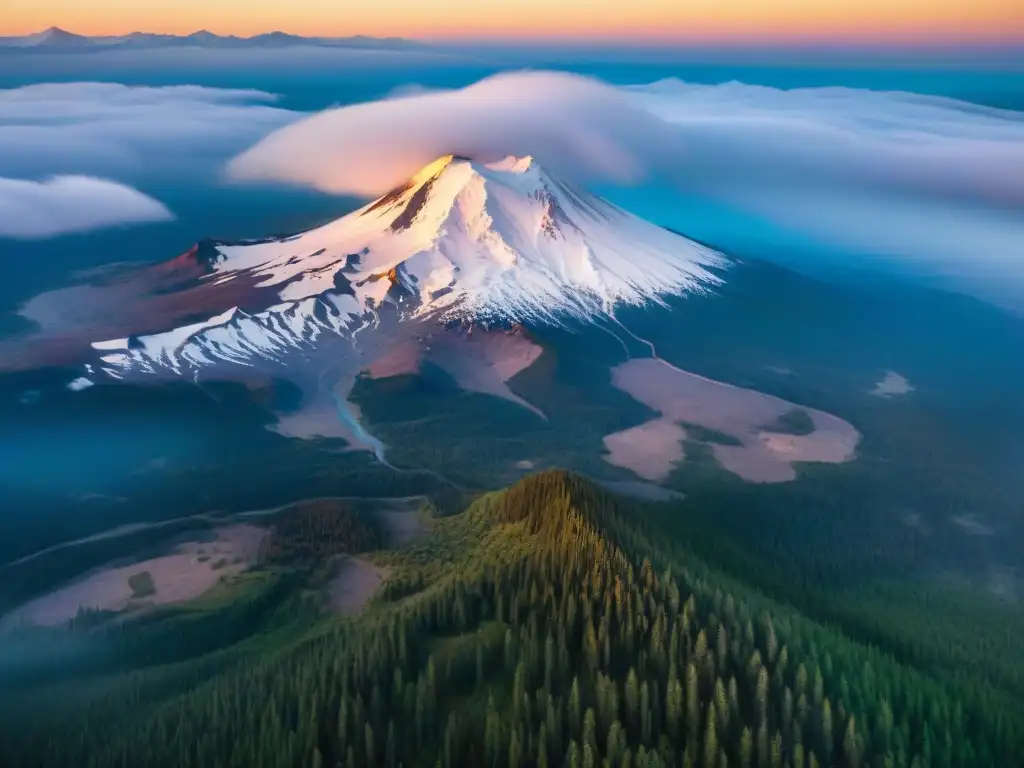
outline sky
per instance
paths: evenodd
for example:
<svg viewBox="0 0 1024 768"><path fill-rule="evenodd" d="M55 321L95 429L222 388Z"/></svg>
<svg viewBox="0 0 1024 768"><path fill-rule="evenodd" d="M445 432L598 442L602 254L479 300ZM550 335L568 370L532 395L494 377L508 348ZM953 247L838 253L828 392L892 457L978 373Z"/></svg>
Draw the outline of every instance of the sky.
<svg viewBox="0 0 1024 768"><path fill-rule="evenodd" d="M183 34L203 29L222 34L251 35L276 29L306 35L335 36L358 34L433 39L596 39L748 41L827 40L881 42L1024 42L1024 4L1017 0L774 0L765 3L746 0L499 0L376 0L366 3L341 3L333 0L178 0L174 3L140 3L136 0L105 0L101 8L88 0L4 0L0 16L0 36L25 34L56 25L86 35L117 34L140 31Z"/></svg>

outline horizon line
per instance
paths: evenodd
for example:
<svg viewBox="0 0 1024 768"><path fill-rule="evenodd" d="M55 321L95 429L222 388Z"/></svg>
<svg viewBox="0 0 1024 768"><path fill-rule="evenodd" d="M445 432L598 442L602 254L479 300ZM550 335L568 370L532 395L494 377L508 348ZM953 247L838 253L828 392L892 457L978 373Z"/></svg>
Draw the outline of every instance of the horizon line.
<svg viewBox="0 0 1024 768"><path fill-rule="evenodd" d="M206 26L187 32L170 32L134 28L121 32L107 31L94 34L83 34L55 23L43 28L27 32L11 32L0 30L0 38L24 38L54 30L88 39L150 35L184 38L200 34L245 40L272 34L282 34L304 39L342 40L352 38L391 39L430 44L504 44L525 46L538 45L634 45L638 44L662 46L680 44L695 47L715 47L770 48L780 46L810 47L839 45L845 48L877 48L906 47L917 49L958 47L981 48L1024 48L1024 36L1017 36L994 30L990 33L955 34L950 31L922 31L914 34L904 33L873 35L864 33L823 32L757 33L743 32L714 34L654 34L639 32L611 35L597 33L560 36L520 34L468 34L446 35L371 34L358 32L322 34L308 34L277 27L247 34L215 31Z"/></svg>

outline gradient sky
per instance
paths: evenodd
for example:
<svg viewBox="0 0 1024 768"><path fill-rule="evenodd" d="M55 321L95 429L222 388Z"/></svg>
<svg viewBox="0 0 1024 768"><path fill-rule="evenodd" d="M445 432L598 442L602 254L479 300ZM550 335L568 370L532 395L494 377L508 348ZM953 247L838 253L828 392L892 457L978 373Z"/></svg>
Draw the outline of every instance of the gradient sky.
<svg viewBox="0 0 1024 768"><path fill-rule="evenodd" d="M1 0L0 35L24 34L55 25L83 34L119 34L137 30L185 34L202 28L222 34L249 35L277 29L299 34L333 36L354 34L393 35L420 38L591 38L690 39L750 41L810 39L880 42L1024 41L1024 0L651 0L378 0L357 3L327 0L176 0L172 3L149 3L131 0Z"/></svg>

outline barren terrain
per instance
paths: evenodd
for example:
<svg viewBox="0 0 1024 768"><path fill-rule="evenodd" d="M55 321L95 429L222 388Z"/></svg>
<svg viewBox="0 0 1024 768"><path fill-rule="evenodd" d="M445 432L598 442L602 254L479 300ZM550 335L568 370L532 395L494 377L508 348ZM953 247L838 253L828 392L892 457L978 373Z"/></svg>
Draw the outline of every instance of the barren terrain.
<svg viewBox="0 0 1024 768"><path fill-rule="evenodd" d="M641 477L657 481L665 478L683 452L673 434L685 435L680 423L695 424L735 438L740 445L711 444L713 455L724 468L751 482L784 482L795 478L794 462L840 463L853 459L860 435L852 425L832 415L806 408L815 429L807 435L781 434L764 428L798 406L773 396L712 380L674 368L659 359L632 359L612 369L614 386L662 414L662 418L604 438L611 453L608 461L629 468ZM674 434L666 423L679 431Z"/></svg>
<svg viewBox="0 0 1024 768"><path fill-rule="evenodd" d="M380 567L364 559L352 557L344 557L338 563L336 573L328 588L328 597L331 608L340 615L349 616L358 613L376 592L389 573L389 569Z"/></svg>
<svg viewBox="0 0 1024 768"><path fill-rule="evenodd" d="M632 428L608 435L602 440L608 452L604 459L610 463L630 470L639 476L652 481L658 481L666 478L675 464L684 458L682 441L686 436L685 430L672 420L662 418L653 420Z"/></svg>
<svg viewBox="0 0 1024 768"><path fill-rule="evenodd" d="M255 563L267 529L247 524L234 524L214 529L215 539L211 541L189 541L178 545L172 553L127 565L101 568L61 588L31 601L0 619L0 630L24 625L54 627L64 625L77 614L80 608L117 612L186 601L198 597L215 585L223 577L238 574ZM155 590L149 595L136 597L128 579L143 573L149 573Z"/></svg>

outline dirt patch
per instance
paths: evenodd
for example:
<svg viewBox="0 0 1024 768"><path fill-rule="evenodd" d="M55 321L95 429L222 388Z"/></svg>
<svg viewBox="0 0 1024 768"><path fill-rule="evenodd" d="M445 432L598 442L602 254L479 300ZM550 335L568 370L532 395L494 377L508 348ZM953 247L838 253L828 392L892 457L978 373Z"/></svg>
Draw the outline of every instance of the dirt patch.
<svg viewBox="0 0 1024 768"><path fill-rule="evenodd" d="M791 464L779 460L770 454L752 450L745 446L728 446L714 445L711 450L715 458L722 467L750 482L765 483L787 482L796 479L796 472Z"/></svg>
<svg viewBox="0 0 1024 768"><path fill-rule="evenodd" d="M429 352L429 359L448 373L461 389L502 398L526 408L546 421L546 416L540 409L514 393L506 383L534 363L543 352L542 348L521 333L498 330L494 331L476 330L469 332L454 329L444 331L432 340L433 344Z"/></svg>
<svg viewBox="0 0 1024 768"><path fill-rule="evenodd" d="M372 335L359 334L359 345L353 346L348 339L338 337L337 344L320 343L314 354L324 361L321 376L293 380L303 391L304 399L299 410L276 413L277 421L268 428L284 436L303 439L332 438L345 440L351 450L370 450L382 459L386 447L363 427L358 407L348 398L360 374L375 380L418 372L423 361L434 364L449 374L461 389L502 398L526 408L545 420L545 414L511 390L506 382L535 362L543 349L520 332L500 330L489 331L478 329L471 332L424 322L376 329Z"/></svg>
<svg viewBox="0 0 1024 768"><path fill-rule="evenodd" d="M905 377L893 371L887 371L882 380L877 383L870 393L876 396L884 398L890 398L894 396L903 395L912 392L914 388Z"/></svg>
<svg viewBox="0 0 1024 768"><path fill-rule="evenodd" d="M604 439L607 447L609 439L628 434L627 455L643 455L642 459L622 463L609 457L609 461L631 469L646 480L661 480L677 458L664 427L653 428L649 426L659 422L694 424L735 438L737 445L711 444L713 455L724 468L751 482L783 482L796 478L793 464L799 462L841 463L853 459L860 436L854 427L841 419L823 412L804 408L814 427L807 435L780 434L763 428L799 406L769 395L716 381L683 371L656 359L633 359L612 370L614 386L663 415L661 419ZM634 432L647 427L649 432Z"/></svg>
<svg viewBox="0 0 1024 768"><path fill-rule="evenodd" d="M350 426L339 418L337 401L328 393L318 393L296 411L279 414L277 422L267 428L285 437L305 439L324 438L343 439L351 446L360 446L358 437Z"/></svg>
<svg viewBox="0 0 1024 768"><path fill-rule="evenodd" d="M267 529L247 524L236 524L213 529L213 541L189 541L178 544L173 553L124 566L102 568L53 592L33 600L0 619L0 630L26 625L50 627L61 626L74 617L81 608L117 612L150 606L183 602L198 597L218 583L221 578L242 572L256 562Z"/></svg>
<svg viewBox="0 0 1024 768"><path fill-rule="evenodd" d="M380 567L360 558L345 557L338 562L336 574L328 586L327 595L330 606L333 611L344 616L350 616L358 613L373 596L390 572L389 568Z"/></svg>
<svg viewBox="0 0 1024 768"><path fill-rule="evenodd" d="M400 508L397 506L378 509L378 515L388 531L391 547L402 547L420 538L427 529L423 517L418 509Z"/></svg>
<svg viewBox="0 0 1024 768"><path fill-rule="evenodd" d="M492 333L486 334L486 341L483 341L484 349L484 356L502 380L506 382L532 365L542 355L543 349L520 333ZM479 331L470 337L470 343L480 341L483 335Z"/></svg>
<svg viewBox="0 0 1024 768"><path fill-rule="evenodd" d="M400 343L383 355L374 360L366 369L371 379L381 379L406 374L413 374L419 371L421 356L420 344L410 340Z"/></svg>
<svg viewBox="0 0 1024 768"><path fill-rule="evenodd" d="M659 481L667 477L675 464L685 458L681 440L686 438L686 431L672 420L662 418L653 420L632 428L605 436L603 441L608 454L603 457L607 462L630 470L639 476L652 481Z"/></svg>

